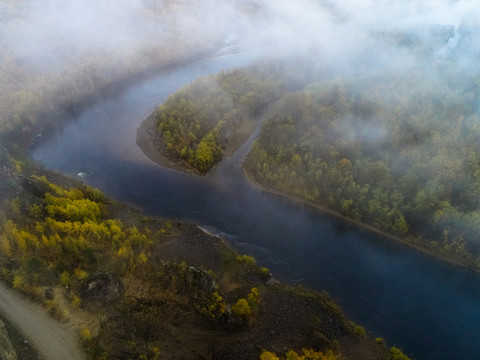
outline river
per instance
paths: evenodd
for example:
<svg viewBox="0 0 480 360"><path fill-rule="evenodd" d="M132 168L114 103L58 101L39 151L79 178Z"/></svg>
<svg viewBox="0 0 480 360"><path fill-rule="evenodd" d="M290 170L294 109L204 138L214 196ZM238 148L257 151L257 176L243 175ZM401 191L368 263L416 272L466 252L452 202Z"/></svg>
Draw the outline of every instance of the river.
<svg viewBox="0 0 480 360"><path fill-rule="evenodd" d="M84 182L100 189L108 196L141 209L147 214L192 222L212 227L223 233L231 245L241 253L255 256L258 263L271 269L276 277L319 290L326 290L342 307L347 315L375 335L384 337L389 346L395 345L403 349L406 354L418 360L465 359L480 359L480 275L437 260L409 248L343 222L331 216L260 190L250 185L242 175L238 159L228 159L211 175L199 176L161 167L151 162L136 145L136 130L144 118L170 94L199 76L247 64L256 56L253 52L216 57L164 71L88 108L66 120L63 125L46 135L31 149L31 156L47 168L75 176L81 172L85 174Z"/></svg>

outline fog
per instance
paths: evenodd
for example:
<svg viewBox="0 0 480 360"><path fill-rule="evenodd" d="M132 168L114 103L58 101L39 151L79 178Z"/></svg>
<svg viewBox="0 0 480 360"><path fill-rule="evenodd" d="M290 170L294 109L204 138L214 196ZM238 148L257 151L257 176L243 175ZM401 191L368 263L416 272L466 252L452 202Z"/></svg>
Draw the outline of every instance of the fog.
<svg viewBox="0 0 480 360"><path fill-rule="evenodd" d="M457 1L352 1L302 0L293 2L285 0L270 2L256 0L223 2L216 0L199 1L135 0L116 1L112 0L74 0L66 2L55 0L1 0L0 5L0 38L2 58L13 56L17 64L36 69L58 71L83 58L95 55L104 57L114 65L119 62L135 61L137 68L161 61L168 55L172 56L187 56L203 49L221 48L223 40L235 39L236 50L269 45L269 52L293 54L315 52L321 55L323 60L342 66L347 66L362 56L369 55L370 60L382 65L394 66L414 61L404 49L378 40L374 35L380 32L421 30L424 25L453 25L456 30L465 19L475 19L479 11L474 1L461 0ZM444 54L457 44L453 39L441 53Z"/></svg>
<svg viewBox="0 0 480 360"><path fill-rule="evenodd" d="M217 0L194 1L170 0L73 0L68 2L57 0L0 0L0 126L30 132L30 138L43 129L42 117L46 119L59 108L69 108L75 103L126 77L133 78L147 69L181 60L257 49L261 57L302 58L302 63L292 62L292 68L314 62L312 68L344 78L365 78L385 74L405 77L404 93L409 94L411 83L421 95L424 87L437 88L445 82L443 76L445 68L461 73L475 73L479 68L477 58L480 42L470 33L478 28L477 20L480 10L474 1L462 0L386 1L322 0L276 1L270 2L257 0L224 2ZM390 135L388 127L381 126L359 135L347 131L354 120L354 116L339 120L338 125L345 129L346 139L353 142L363 139L380 144ZM381 94L385 103L395 102L396 93ZM432 146L432 139L413 146L425 147L425 154ZM420 74L424 82L407 81L412 74ZM356 92L363 89L357 85Z"/></svg>
<svg viewBox="0 0 480 360"><path fill-rule="evenodd" d="M129 56L149 53L162 48L164 44L182 46L182 40L191 45L193 40L197 42L194 46L209 46L211 42L227 39L229 34L235 33L244 47L271 45L290 51L318 49L326 53L330 60L342 61L366 50L378 52L387 48L372 48L372 33L380 31L406 31L426 25L453 25L456 29L465 18L475 19L479 11L474 1L355 1L351 0L335 1L312 0L263 2L254 0L225 2L214 0L201 1L109 0L90 1L86 0L74 0L66 2L55 0L30 0L16 1L2 0L0 4L1 18L4 22L2 29L3 50L15 53L18 58L36 65L40 63L46 65L97 52L117 56ZM12 12L19 16L9 16Z"/></svg>
<svg viewBox="0 0 480 360"><path fill-rule="evenodd" d="M478 26L477 20L480 10L474 1L462 0L387 1L321 0L278 1L270 2L257 0L224 2L217 0L194 1L170 0L74 0L66 2L58 0L0 0L0 127L30 133L30 138L41 132L44 125L39 114L48 121L49 115L97 92L125 77L133 78L147 69L176 61L257 49L261 57L295 58L291 68L309 63L315 64L312 68L344 79L357 78L356 91L367 99L370 95L360 79L389 75L406 79L400 91L380 93L383 103L395 104L399 93L409 94L413 85L421 98L421 93L444 86L444 68L450 73L475 74L479 69L478 59L479 40L471 34ZM347 116L338 121L339 128L343 128L346 142L367 141L372 144L382 144L392 133L385 124L367 126L362 133L351 132L356 116ZM427 154L434 146L432 137L410 146L425 150L418 152ZM472 128L478 121L469 119ZM399 167L396 171L400 174L406 169ZM312 81L319 80L312 73ZM409 77L423 79L415 81Z"/></svg>

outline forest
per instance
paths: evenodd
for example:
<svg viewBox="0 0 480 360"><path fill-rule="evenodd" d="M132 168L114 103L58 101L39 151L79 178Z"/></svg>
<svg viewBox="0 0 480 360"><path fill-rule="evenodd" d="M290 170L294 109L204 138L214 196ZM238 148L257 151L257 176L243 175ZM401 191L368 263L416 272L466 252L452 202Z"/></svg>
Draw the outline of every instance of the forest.
<svg viewBox="0 0 480 360"><path fill-rule="evenodd" d="M244 163L244 168L249 177L263 186L296 196L300 199L325 206L353 220L364 223L445 259L474 268L480 268L479 196L480 192L479 155L478 77L473 67L468 73L455 66L454 58L471 45L471 28L466 24L462 29L462 42L455 52L445 57L434 56L451 34L451 27L431 28L425 41L413 41L418 34L409 34L411 41L405 42L406 34L376 34L383 41L399 43L416 50L420 61L399 71L384 69L367 72L368 64L345 76L316 61L299 58L264 60L247 68L235 70L206 79L200 79L172 96L157 111L158 129L172 155L184 160L186 165L205 173L221 160L223 150L233 132L221 134L220 129L226 125L235 126L240 118L254 119L262 125L260 134ZM245 96L253 98L255 102L244 102ZM264 111L258 113L259 105Z"/></svg>
<svg viewBox="0 0 480 360"><path fill-rule="evenodd" d="M418 74L410 74L409 79L403 76L370 80L362 79L355 83L311 84L301 92L289 94L276 104L272 116L268 118L254 147L246 160L245 169L254 179L264 185L295 194L306 200L319 202L353 219L370 224L389 233L401 236L458 259L467 265L477 267L479 253L478 202L479 178L478 129L479 119L476 113L477 89L475 82L462 81L462 88L458 88L458 75L453 75L449 82L437 83ZM406 96L405 86L416 90Z"/></svg>
<svg viewBox="0 0 480 360"><path fill-rule="evenodd" d="M170 159L177 162L185 168L193 170L201 174L205 174L221 161L224 155L231 155L261 123L265 110L283 95L301 88L305 86L309 69L318 67L316 63L297 63L303 68L292 67L290 61L283 59L274 60L260 60L246 68L236 69L205 77L200 77L171 96L155 110L155 114L158 137L161 139L162 151Z"/></svg>

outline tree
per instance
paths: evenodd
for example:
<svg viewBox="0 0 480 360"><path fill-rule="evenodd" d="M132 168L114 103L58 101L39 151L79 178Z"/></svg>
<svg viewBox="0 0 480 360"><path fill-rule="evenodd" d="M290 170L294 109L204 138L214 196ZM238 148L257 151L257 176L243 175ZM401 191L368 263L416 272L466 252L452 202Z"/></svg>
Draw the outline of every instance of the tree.
<svg viewBox="0 0 480 360"><path fill-rule="evenodd" d="M274 353L264 350L263 350L260 356L260 360L280 360L280 358Z"/></svg>
<svg viewBox="0 0 480 360"><path fill-rule="evenodd" d="M410 358L403 354L403 353L399 348L393 347L390 350L390 355L389 359L392 360L410 360Z"/></svg>
<svg viewBox="0 0 480 360"><path fill-rule="evenodd" d="M211 132L206 135L198 145L196 152L195 159L195 165L200 171L205 172L209 170L213 164L219 152L219 148L216 142L216 138L215 133Z"/></svg>
<svg viewBox="0 0 480 360"><path fill-rule="evenodd" d="M248 323L250 320L252 312L247 300L243 298L240 298L232 307L232 312L234 316L238 318L245 323Z"/></svg>

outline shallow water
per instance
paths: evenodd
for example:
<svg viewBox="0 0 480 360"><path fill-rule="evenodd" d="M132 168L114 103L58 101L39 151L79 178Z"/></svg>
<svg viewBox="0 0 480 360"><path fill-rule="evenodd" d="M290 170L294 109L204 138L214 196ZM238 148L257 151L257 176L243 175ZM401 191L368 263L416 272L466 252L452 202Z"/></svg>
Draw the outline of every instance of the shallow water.
<svg viewBox="0 0 480 360"><path fill-rule="evenodd" d="M136 144L136 129L157 104L165 100L167 96L200 75L215 73L221 70L248 64L254 57L253 52L214 58L170 70L134 85L128 90L87 109L50 134L44 134L40 142L32 148L31 156L48 167L75 176L81 172L85 174L83 181L102 190L108 196L142 209L148 214L188 221L207 226L208 231L220 231L239 252L255 256L260 264L271 269L277 277L316 289L328 291L341 305L348 316L371 331L373 335L385 337L389 346L396 345L415 359L480 359L480 277L475 273L438 261L404 246L340 221L331 216L264 192L250 185L243 176L239 164L243 155L238 153L219 167L213 175L199 176L160 167L146 158Z"/></svg>

